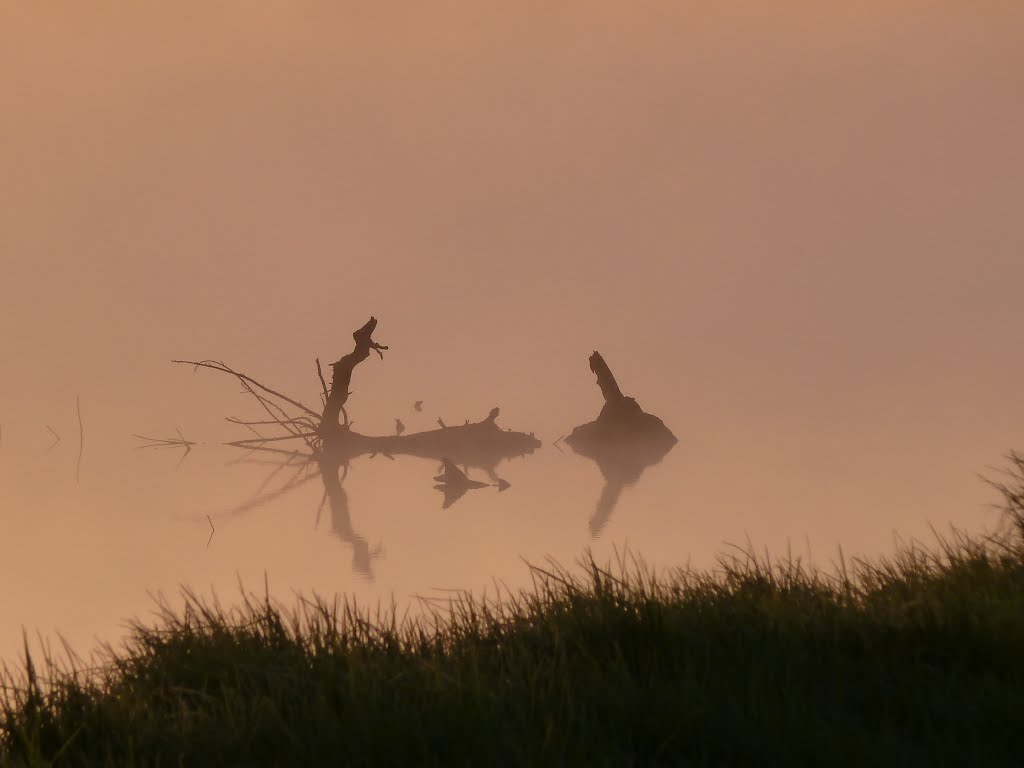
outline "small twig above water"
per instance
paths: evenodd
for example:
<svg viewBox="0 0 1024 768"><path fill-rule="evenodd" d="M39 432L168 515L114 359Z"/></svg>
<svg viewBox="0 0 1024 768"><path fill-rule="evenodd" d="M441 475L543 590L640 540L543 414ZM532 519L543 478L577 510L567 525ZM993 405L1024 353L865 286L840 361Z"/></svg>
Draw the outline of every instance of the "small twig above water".
<svg viewBox="0 0 1024 768"><path fill-rule="evenodd" d="M209 515L206 515L207 519L211 529L211 532L207 544L207 548L209 548L211 542L215 532L215 528Z"/></svg>
<svg viewBox="0 0 1024 768"><path fill-rule="evenodd" d="M180 428L176 427L177 437L165 438L154 438L137 434L132 435L138 439L146 441L146 444L137 446L135 450L150 448L184 448L184 452L179 460L178 465L180 465L189 454L193 446L197 444L196 442L187 440L183 435Z"/></svg>
<svg viewBox="0 0 1024 768"><path fill-rule="evenodd" d="M178 437L170 438L155 438L132 433L135 438L146 441L148 444L137 446L136 449L155 448L184 447L189 449L197 443L193 441L187 441L178 429Z"/></svg>
<svg viewBox="0 0 1024 768"><path fill-rule="evenodd" d="M243 426L259 438L263 439L264 437L259 431L255 429L253 424L257 422L246 422L233 417L225 417L226 421Z"/></svg>
<svg viewBox="0 0 1024 768"><path fill-rule="evenodd" d="M61 436L49 425L45 425L47 430L49 431L54 438L53 442L47 447L46 451L49 452L53 450L61 441Z"/></svg>

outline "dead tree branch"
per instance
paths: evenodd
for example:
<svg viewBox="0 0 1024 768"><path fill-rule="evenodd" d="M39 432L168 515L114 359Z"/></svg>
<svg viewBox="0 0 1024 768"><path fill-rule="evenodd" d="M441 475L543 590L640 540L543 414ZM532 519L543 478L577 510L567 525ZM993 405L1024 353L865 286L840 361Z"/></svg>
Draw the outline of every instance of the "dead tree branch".
<svg viewBox="0 0 1024 768"><path fill-rule="evenodd" d="M302 403L270 388L245 374L234 370L221 361L209 360L198 361L178 360L172 360L172 363L193 365L195 368L202 367L226 373L257 387L267 393L284 401L314 417L320 417L317 413Z"/></svg>
<svg viewBox="0 0 1024 768"><path fill-rule="evenodd" d="M383 360L382 351L389 348L372 340L372 336L377 324L376 318L371 316L370 320L352 334L355 344L353 351L332 364L332 384L326 400L321 420L321 431L326 434L335 433L340 430L339 417L345 413L345 425L349 423L344 407L350 394L349 389L354 368L369 356L371 350L376 351Z"/></svg>
<svg viewBox="0 0 1024 768"><path fill-rule="evenodd" d="M280 392L245 374L230 367L222 361L208 360L196 361L174 360L173 363L193 365L195 369L202 367L229 374L237 378L245 391L252 396L268 416L270 421L245 421L229 418L228 420L246 427L261 439L239 441L228 445L247 446L270 440L290 439L294 438L301 439L312 449L321 438L319 431L319 415L303 403ZM284 437L266 438L253 428L254 424L278 426L288 434ZM288 412L281 402L300 410L301 414L296 416Z"/></svg>

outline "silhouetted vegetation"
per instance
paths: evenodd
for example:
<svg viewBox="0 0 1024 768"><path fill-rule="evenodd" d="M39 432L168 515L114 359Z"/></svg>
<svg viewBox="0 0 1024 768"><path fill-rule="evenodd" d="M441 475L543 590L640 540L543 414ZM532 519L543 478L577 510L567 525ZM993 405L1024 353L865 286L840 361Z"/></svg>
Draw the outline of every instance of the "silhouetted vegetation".
<svg viewBox="0 0 1024 768"><path fill-rule="evenodd" d="M315 599L288 611L254 595L230 611L186 591L182 609L165 604L156 625L135 624L127 644L92 670L48 658L40 669L30 658L18 676L9 674L0 727L0 762L5 764L284 765L566 765L1019 765L1024 741L1020 723L1024 694L1024 457L1014 455L1008 475L1000 483L1010 525L1000 534L979 539L956 533L931 550L908 545L887 561L846 563L829 575L809 569L794 559L772 562L749 554L723 559L715 572L674 571L658 575L629 557L607 568L585 558L580 571L533 567L533 589L492 599L458 598L447 611L405 623L388 610L371 614L345 602Z"/></svg>

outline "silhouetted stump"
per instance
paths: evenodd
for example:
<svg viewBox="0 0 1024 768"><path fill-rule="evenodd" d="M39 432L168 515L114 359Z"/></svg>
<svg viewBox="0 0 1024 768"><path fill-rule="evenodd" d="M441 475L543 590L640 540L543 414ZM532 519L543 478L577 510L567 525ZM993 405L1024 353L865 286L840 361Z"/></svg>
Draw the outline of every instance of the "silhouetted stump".
<svg viewBox="0 0 1024 768"><path fill-rule="evenodd" d="M353 333L355 345L353 351L332 364L332 384L324 405L320 425L320 431L326 442L341 433L342 428L338 420L344 413L346 427L349 422L344 407L350 394L349 389L354 368L369 356L371 350L375 350L383 360L383 351L389 347L373 342L372 336L377 324L376 318L372 316L365 324Z"/></svg>
<svg viewBox="0 0 1024 768"><path fill-rule="evenodd" d="M660 418L643 411L634 398L623 395L611 371L600 354L595 351L590 358L590 367L595 374L605 402L598 416L594 421L578 426L563 441L577 453L592 459L597 463L606 483L590 525L593 536L599 533L611 515L623 488L637 481L646 468L660 462L676 443L677 439Z"/></svg>
<svg viewBox="0 0 1024 768"><path fill-rule="evenodd" d="M612 373L599 353L595 351L590 358L590 368L596 374L605 402L596 420L576 427L564 441L576 452L599 461L604 457L613 457L617 460L633 458L642 468L660 459L675 445L677 439L660 418L643 411L634 398L623 395Z"/></svg>

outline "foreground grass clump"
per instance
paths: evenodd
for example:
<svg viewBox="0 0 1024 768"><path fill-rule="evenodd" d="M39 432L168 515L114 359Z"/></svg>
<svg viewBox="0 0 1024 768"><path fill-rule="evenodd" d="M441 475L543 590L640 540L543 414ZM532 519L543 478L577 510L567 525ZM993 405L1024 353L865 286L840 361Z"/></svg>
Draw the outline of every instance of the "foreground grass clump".
<svg viewBox="0 0 1024 768"><path fill-rule="evenodd" d="M957 535L931 551L907 547L891 559L824 576L790 560L776 565L752 557L724 560L715 573L674 572L659 576L631 560L606 569L587 559L578 571L535 568L533 590L492 600L463 598L430 621L399 622L392 611L372 618L349 604L316 600L287 611L251 596L229 611L187 593L181 611L165 605L156 626L135 625L125 649L108 652L98 671L49 661L41 673L30 660L20 675L10 675L0 711L0 764L151 765L1021 765L1024 754L1024 491L1004 486L1013 530L980 541ZM1015 481L1024 481L1024 462L1015 458Z"/></svg>

